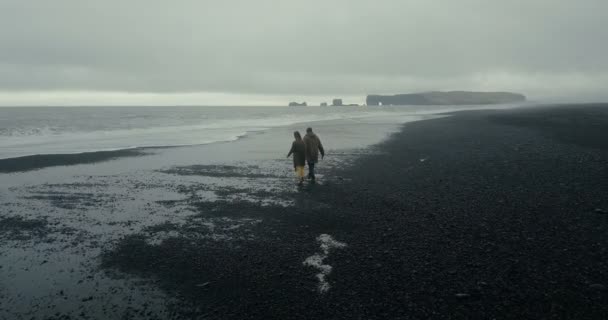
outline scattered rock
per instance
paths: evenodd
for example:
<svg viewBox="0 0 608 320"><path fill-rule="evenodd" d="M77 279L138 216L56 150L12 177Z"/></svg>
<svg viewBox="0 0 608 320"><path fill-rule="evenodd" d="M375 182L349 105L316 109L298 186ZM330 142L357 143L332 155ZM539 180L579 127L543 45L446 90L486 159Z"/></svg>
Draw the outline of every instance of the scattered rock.
<svg viewBox="0 0 608 320"><path fill-rule="evenodd" d="M196 287L205 287L209 285L211 283L209 282L204 282L206 283L197 284Z"/></svg>
<svg viewBox="0 0 608 320"><path fill-rule="evenodd" d="M467 293L459 293L455 294L455 297L461 299L465 299L470 297L471 295Z"/></svg>
<svg viewBox="0 0 608 320"><path fill-rule="evenodd" d="M596 208L595 210L594 208L594 212L598 214L608 214L608 211L600 208Z"/></svg>

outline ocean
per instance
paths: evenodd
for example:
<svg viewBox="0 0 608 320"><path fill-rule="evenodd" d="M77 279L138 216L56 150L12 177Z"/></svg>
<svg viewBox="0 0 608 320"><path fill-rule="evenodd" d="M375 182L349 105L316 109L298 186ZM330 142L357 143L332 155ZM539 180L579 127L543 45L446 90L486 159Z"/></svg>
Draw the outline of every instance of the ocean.
<svg viewBox="0 0 608 320"><path fill-rule="evenodd" d="M0 159L13 158L32 155L65 154L153 147L192 146L223 142L234 141L253 133L266 131L272 128L292 126L300 123L308 125L323 121L336 121L347 125L361 123L393 126L399 124L420 119L431 114L453 110L487 108L487 106L462 106L456 107L434 106L417 106L415 107L384 107L380 108L364 107L312 107L298 108L276 107L10 107L0 108Z"/></svg>

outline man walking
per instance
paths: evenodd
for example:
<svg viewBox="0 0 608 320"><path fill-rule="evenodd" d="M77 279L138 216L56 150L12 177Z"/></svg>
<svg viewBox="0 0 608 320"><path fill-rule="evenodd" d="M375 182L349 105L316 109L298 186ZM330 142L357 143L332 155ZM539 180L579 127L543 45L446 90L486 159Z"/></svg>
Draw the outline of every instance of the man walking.
<svg viewBox="0 0 608 320"><path fill-rule="evenodd" d="M318 136L314 132L313 134L312 128L307 128L307 132L303 140L306 147L306 160L308 164L309 170L308 179L315 181L315 172L314 174L315 165L318 161L318 156L320 152L321 158L324 159L324 149L322 144Z"/></svg>

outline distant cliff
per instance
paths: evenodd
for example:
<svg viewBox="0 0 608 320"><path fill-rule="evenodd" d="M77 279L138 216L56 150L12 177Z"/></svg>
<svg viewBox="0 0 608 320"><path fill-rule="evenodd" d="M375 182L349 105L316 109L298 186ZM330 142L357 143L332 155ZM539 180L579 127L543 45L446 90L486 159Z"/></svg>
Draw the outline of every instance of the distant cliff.
<svg viewBox="0 0 608 320"><path fill-rule="evenodd" d="M290 102L288 106L293 107L307 106L307 103L305 102L300 103L296 102Z"/></svg>
<svg viewBox="0 0 608 320"><path fill-rule="evenodd" d="M432 92L405 94L391 95L368 95L366 100L367 106L380 105L475 105L490 104L513 103L526 101L526 97L522 94L506 92L476 92L460 91L442 92L436 91Z"/></svg>

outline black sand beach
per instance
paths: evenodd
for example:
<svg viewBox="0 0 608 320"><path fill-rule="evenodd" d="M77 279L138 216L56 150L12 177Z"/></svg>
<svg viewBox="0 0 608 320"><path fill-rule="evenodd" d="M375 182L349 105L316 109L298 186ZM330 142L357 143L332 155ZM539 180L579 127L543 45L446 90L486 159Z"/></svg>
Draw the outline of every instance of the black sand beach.
<svg viewBox="0 0 608 320"><path fill-rule="evenodd" d="M318 168L324 175L318 184L296 189L262 189L226 187L218 191L219 201L201 200L200 193L207 191L205 184L181 185L175 189L184 199L160 201L167 210L176 213L186 207L194 213L180 223L158 221L139 232L96 246L102 249L92 266L115 277L141 279L151 292L158 289L167 296L168 310L156 310L152 293L136 297L138 303L121 316L131 319L589 319L608 318L608 196L608 104L528 108L513 110L458 112L449 117L405 124L402 130L341 167L322 162ZM253 168L193 166L170 169L163 173L176 179L187 177L248 177L252 181L277 177ZM3 214L1 231L6 239L39 237L53 228L42 219L26 218L19 220ZM33 318L61 319L104 318L120 301L109 304L106 296L83 296L69 303L99 306L97 313L70 314L55 310L42 318L40 311ZM210 218L225 240L205 236ZM61 227L62 238L76 241L77 233ZM88 206L95 206L94 195L84 195ZM60 205L72 197L54 198ZM268 197L289 203L264 202ZM257 201L243 201L242 193ZM2 305L2 310L10 313L11 305ZM118 292L127 300L129 290ZM229 222L240 219L237 227Z"/></svg>

